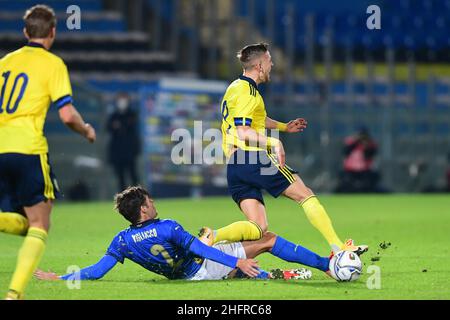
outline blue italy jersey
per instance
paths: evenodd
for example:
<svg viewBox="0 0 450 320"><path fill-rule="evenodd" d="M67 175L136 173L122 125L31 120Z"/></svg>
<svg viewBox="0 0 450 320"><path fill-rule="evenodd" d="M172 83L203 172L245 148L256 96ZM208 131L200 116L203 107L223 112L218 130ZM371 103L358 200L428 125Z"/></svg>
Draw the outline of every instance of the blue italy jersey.
<svg viewBox="0 0 450 320"><path fill-rule="evenodd" d="M192 277L200 269L203 259L188 251L195 237L184 230L182 226L173 220L166 220L154 219L135 226L131 226L117 234L110 245L107 251L107 255L113 256L117 261L123 263L125 258L133 261L148 270L164 276L170 279L183 279Z"/></svg>

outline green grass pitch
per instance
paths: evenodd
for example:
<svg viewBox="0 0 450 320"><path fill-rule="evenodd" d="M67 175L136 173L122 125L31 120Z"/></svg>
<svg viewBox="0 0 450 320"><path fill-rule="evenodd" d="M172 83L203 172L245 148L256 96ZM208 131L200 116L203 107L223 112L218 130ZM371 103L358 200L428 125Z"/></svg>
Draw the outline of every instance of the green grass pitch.
<svg viewBox="0 0 450 320"><path fill-rule="evenodd" d="M80 289L68 289L65 282L42 282L32 279L26 291L26 299L162 299L166 300L189 299L443 299L450 299L450 195L368 195L360 196L341 195L337 196L321 196L321 201L326 208L341 238L351 237L358 242L368 244L371 250L362 257L365 272L357 282L347 283L338 283L313 269L313 279L306 281L292 281L236 280L202 282L170 281L158 275L151 273L129 261L117 266L101 280L82 282ZM70 204L60 203L55 206L52 218L52 225L46 253L39 267L45 270L50 269L58 273L65 273L67 266L74 265L84 267L94 263L102 256L115 234L128 225L112 208L112 203L90 203ZM156 201L159 217L175 219L194 235L202 225L219 227L244 218L230 198L209 198L198 200L181 199ZM266 197L270 229L288 239L305 246L322 255L329 255L328 246L321 236L309 223L300 207L287 199L273 199ZM16 255L23 239L15 236L0 234L0 291L6 292L10 277L15 265ZM262 268L282 267L287 268L294 266L266 253L258 258ZM381 289L367 289L367 281L371 275L367 273L367 268L372 265L380 267ZM379 246L381 242L392 243L389 248L382 250Z"/></svg>

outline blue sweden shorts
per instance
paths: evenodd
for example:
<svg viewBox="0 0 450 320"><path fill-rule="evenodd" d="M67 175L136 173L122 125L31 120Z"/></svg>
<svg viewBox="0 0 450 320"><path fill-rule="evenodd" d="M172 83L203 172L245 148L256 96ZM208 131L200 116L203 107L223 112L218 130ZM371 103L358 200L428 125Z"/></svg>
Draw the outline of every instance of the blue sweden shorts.
<svg viewBox="0 0 450 320"><path fill-rule="evenodd" d="M14 153L2 153L0 156L0 209L4 212L21 212L22 207L29 207L46 200L53 200L60 197L59 187L48 160L48 154L34 155L30 155Z"/></svg>
<svg viewBox="0 0 450 320"><path fill-rule="evenodd" d="M269 152L263 151L244 151L239 149L232 154L228 161L227 166L227 173L228 189L234 201L239 205L242 200L247 199L257 199L264 205L262 190L265 190L275 198L284 192L295 180L294 174L299 173L286 165L281 170L275 155Z"/></svg>

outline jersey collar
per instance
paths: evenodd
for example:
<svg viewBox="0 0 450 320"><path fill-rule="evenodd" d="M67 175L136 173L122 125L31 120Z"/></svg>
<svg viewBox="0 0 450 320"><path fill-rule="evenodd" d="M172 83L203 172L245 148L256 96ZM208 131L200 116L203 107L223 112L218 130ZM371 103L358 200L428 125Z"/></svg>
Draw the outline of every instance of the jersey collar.
<svg viewBox="0 0 450 320"><path fill-rule="evenodd" d="M141 228L151 224L159 221L160 219L158 218L156 219L150 219L138 224L135 224L129 226L132 228Z"/></svg>
<svg viewBox="0 0 450 320"><path fill-rule="evenodd" d="M254 80L250 78L243 75L241 75L240 74L239 79L249 82L252 85L258 90L258 86Z"/></svg>
<svg viewBox="0 0 450 320"><path fill-rule="evenodd" d="M45 49L45 48L42 44L34 42L29 42L28 41L27 46L34 47L36 47Z"/></svg>

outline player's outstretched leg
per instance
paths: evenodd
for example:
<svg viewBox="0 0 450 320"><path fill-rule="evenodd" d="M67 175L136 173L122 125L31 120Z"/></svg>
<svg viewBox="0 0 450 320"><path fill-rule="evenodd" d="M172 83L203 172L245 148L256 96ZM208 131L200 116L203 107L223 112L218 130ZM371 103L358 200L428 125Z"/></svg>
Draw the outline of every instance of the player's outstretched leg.
<svg viewBox="0 0 450 320"><path fill-rule="evenodd" d="M266 232L263 237L263 238L257 241L246 241L242 242L247 258L254 258L263 253L268 252L277 257L285 261L298 263L307 266L318 269L322 271L327 272L329 268L329 257L322 257L315 253L301 246L288 241L281 237L271 232Z"/></svg>
<svg viewBox="0 0 450 320"><path fill-rule="evenodd" d="M200 240L206 244L211 245L218 242L223 241L235 242L257 240L261 239L263 235L267 230L268 226L266 214L264 205L259 200L253 199L245 199L240 202L240 208L247 217L248 221L239 221L216 230L211 230L210 228L204 227L200 230L199 235Z"/></svg>
<svg viewBox="0 0 450 320"><path fill-rule="evenodd" d="M25 208L25 211L29 220L30 227L19 252L15 271L12 278L6 298L10 300L14 300L23 298L24 291L32 275L39 263L45 250L48 228L49 230L50 218L50 214L52 207L51 201L41 202L34 206Z"/></svg>
<svg viewBox="0 0 450 320"><path fill-rule="evenodd" d="M0 212L0 232L5 232L3 233L25 236L28 229L28 222L27 218L22 215L18 213L12 212Z"/></svg>
<svg viewBox="0 0 450 320"><path fill-rule="evenodd" d="M257 240L261 238L263 234L262 230L256 222L250 221L238 221L226 226L216 230L213 230L207 227L202 227L198 234L201 241L206 244L211 246L213 244L221 241L238 242L246 240Z"/></svg>
<svg viewBox="0 0 450 320"><path fill-rule="evenodd" d="M299 176L295 174L296 181L289 186L283 193L287 197L295 201L300 204L310 222L322 235L326 239L333 251L346 250L353 251L359 255L367 251L369 246L364 245L356 246L351 239L347 240L345 243L340 240L334 229L331 221L326 211L312 191L312 190L305 186L305 185Z"/></svg>

